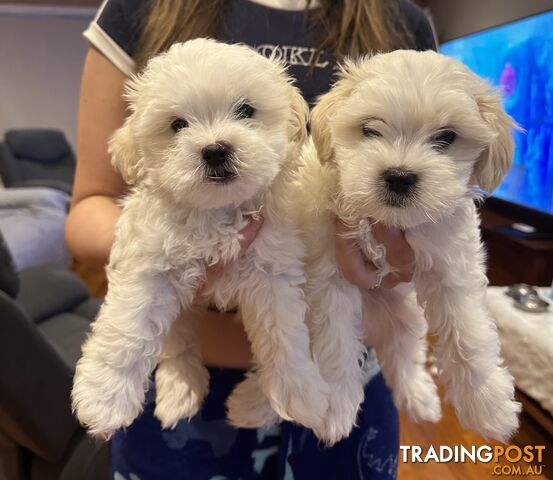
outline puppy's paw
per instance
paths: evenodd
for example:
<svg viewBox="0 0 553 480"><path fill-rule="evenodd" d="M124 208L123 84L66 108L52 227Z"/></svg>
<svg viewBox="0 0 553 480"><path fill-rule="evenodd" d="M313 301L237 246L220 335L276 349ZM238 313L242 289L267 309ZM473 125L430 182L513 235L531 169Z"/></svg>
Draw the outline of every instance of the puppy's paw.
<svg viewBox="0 0 553 480"><path fill-rule="evenodd" d="M514 382L512 377L504 367L497 367L489 376L484 383L477 387L473 388L468 383L462 388L448 393L448 397L455 407L460 421L464 427L475 430L485 437L507 443L518 428L519 424L518 416L521 410L521 404L514 399Z"/></svg>
<svg viewBox="0 0 553 480"><path fill-rule="evenodd" d="M441 405L436 385L428 371L422 366L418 366L415 374L393 386L393 393L394 401L398 409L405 411L414 422L425 421L435 423L441 420Z"/></svg>
<svg viewBox="0 0 553 480"><path fill-rule="evenodd" d="M90 362L81 360L77 366L72 394L72 408L77 418L91 435L107 440L120 428L129 426L142 411L145 394L145 382L127 375L126 370L118 370L104 364Z"/></svg>
<svg viewBox="0 0 553 480"><path fill-rule="evenodd" d="M315 435L329 447L342 439L347 438L356 424L357 416L360 406L364 398L364 394L363 383L358 380L351 379L347 382L338 382L330 384L330 394L328 398L328 409L322 423L313 429Z"/></svg>
<svg viewBox="0 0 553 480"><path fill-rule="evenodd" d="M298 423L312 429L318 428L324 423L328 407L328 398L330 394L329 386L322 377L319 370L315 364L311 362L295 370L291 369L284 372L266 372L260 378L261 385L266 394L273 409L281 418Z"/></svg>
<svg viewBox="0 0 553 480"><path fill-rule="evenodd" d="M229 397L226 403L229 421L234 427L253 428L269 427L279 422L279 417L273 410L267 398L261 389L257 373L249 372L245 380L237 385Z"/></svg>
<svg viewBox="0 0 553 480"><path fill-rule="evenodd" d="M180 356L161 361L155 374L156 390L156 407L153 415L160 420L163 428L168 429L174 428L181 419L193 417L199 410L209 388L209 373L203 365L199 364L194 368L186 368L192 366L187 363Z"/></svg>

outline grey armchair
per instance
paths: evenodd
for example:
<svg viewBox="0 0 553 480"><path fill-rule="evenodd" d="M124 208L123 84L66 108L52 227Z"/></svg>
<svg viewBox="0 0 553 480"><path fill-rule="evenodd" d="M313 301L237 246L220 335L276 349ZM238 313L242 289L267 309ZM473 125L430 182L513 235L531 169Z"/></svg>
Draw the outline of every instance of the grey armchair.
<svg viewBox="0 0 553 480"><path fill-rule="evenodd" d="M63 133L57 130L43 129L14 129L6 132L4 142L0 143L0 177L6 187L21 187L42 186L54 188L71 193L75 168L75 157Z"/></svg>
<svg viewBox="0 0 553 480"><path fill-rule="evenodd" d="M85 285L71 272L62 268L34 267L16 273L5 245L0 242L0 455L8 480L103 480L108 478L109 466L109 444L91 440L72 415L70 407L70 394L74 366L80 354L80 347L99 308L99 301L90 299Z"/></svg>

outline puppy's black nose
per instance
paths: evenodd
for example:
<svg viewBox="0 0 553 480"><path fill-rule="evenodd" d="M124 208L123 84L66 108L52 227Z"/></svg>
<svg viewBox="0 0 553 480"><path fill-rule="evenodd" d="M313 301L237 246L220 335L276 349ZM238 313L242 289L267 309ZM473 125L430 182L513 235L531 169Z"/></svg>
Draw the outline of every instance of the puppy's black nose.
<svg viewBox="0 0 553 480"><path fill-rule="evenodd" d="M211 167L216 167L221 165L227 161L232 153L232 149L230 145L225 142L218 142L205 146L201 151L202 157L206 164Z"/></svg>
<svg viewBox="0 0 553 480"><path fill-rule="evenodd" d="M406 194L416 184L417 178L416 173L399 168L392 168L383 172L383 177L389 190L397 194Z"/></svg>

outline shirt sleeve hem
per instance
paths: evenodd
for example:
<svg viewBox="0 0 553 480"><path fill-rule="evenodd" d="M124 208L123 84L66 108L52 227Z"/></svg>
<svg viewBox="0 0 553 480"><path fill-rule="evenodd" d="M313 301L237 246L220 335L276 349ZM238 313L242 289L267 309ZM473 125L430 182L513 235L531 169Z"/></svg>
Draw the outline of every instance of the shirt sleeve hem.
<svg viewBox="0 0 553 480"><path fill-rule="evenodd" d="M83 33L83 36L109 60L124 74L129 77L135 72L135 63L131 57L110 37L106 33L96 22L92 22L89 26Z"/></svg>

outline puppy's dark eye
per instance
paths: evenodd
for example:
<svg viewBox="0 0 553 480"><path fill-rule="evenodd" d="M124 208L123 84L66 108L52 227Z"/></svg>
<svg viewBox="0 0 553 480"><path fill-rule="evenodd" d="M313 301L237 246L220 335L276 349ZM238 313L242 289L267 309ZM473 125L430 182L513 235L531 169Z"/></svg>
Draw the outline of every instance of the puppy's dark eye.
<svg viewBox="0 0 553 480"><path fill-rule="evenodd" d="M432 147L440 151L447 149L455 140L457 135L454 131L450 130L442 130L431 138Z"/></svg>
<svg viewBox="0 0 553 480"><path fill-rule="evenodd" d="M254 116L255 112L255 108L250 105L246 103L245 103L241 105L236 109L235 114L236 118L241 119L246 119L251 118Z"/></svg>
<svg viewBox="0 0 553 480"><path fill-rule="evenodd" d="M171 128L172 128L174 132L178 132L180 130L189 126L188 122L185 120L180 118L176 118L171 124Z"/></svg>
<svg viewBox="0 0 553 480"><path fill-rule="evenodd" d="M362 132L364 136L369 138L376 137L381 137L382 135L380 132L365 125L363 125L362 128Z"/></svg>

